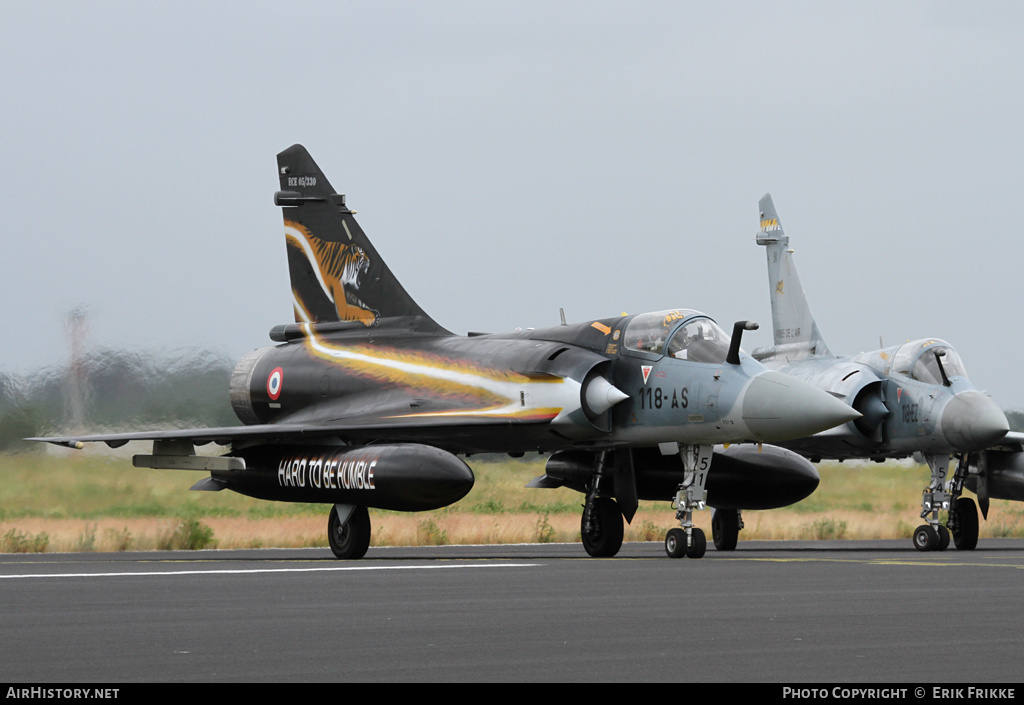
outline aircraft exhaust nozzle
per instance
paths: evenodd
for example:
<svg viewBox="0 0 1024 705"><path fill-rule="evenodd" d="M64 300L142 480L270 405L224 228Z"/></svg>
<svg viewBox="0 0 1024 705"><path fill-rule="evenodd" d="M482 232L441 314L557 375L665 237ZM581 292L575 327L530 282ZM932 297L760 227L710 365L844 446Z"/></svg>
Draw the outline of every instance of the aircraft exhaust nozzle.
<svg viewBox="0 0 1024 705"><path fill-rule="evenodd" d="M809 436L859 418L861 414L842 401L811 385L793 377L774 371L768 371L754 378L742 396L742 418L757 440L768 442L779 442Z"/></svg>
<svg viewBox="0 0 1024 705"><path fill-rule="evenodd" d="M958 393L948 403L941 413L940 426L944 436L958 451L969 451L983 449L1001 440L1009 430L1008 422L1004 413L991 399L980 392L971 390Z"/></svg>
<svg viewBox="0 0 1024 705"><path fill-rule="evenodd" d="M597 376L590 381L585 391L585 400L588 407L594 414L599 415L629 397L603 377Z"/></svg>

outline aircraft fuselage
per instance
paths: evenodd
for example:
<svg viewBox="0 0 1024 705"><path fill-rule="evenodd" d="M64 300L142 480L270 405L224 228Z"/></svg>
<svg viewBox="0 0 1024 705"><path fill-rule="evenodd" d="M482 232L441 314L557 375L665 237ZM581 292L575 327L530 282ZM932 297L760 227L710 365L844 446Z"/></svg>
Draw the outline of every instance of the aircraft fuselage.
<svg viewBox="0 0 1024 705"><path fill-rule="evenodd" d="M622 344L633 315L546 329L501 334L464 336L411 333L380 328L319 333L315 326L299 325L277 334L287 342L254 351L240 362L232 376L231 401L243 423L318 426L351 423L345 439L369 442L386 434L389 441L430 443L456 453L553 451L567 448L668 443L705 444L774 438L790 423L789 436L800 436L803 396L787 407L780 378L745 355L737 364L683 360L658 352L625 349ZM695 311L676 310L664 313L681 321L711 321Z"/></svg>
<svg viewBox="0 0 1024 705"><path fill-rule="evenodd" d="M802 380L845 401L862 414L858 419L807 438L780 444L810 457L836 459L905 457L913 454L948 455L984 449L1005 435L1005 417L994 403L961 374L958 365L947 364L949 375L939 369L934 352L954 356L951 346L939 339L926 339L898 346L862 353L852 357L811 356L791 362L759 356L767 366ZM912 370L920 377L923 359L935 370L935 379L915 379ZM898 368L903 350L915 353L904 371Z"/></svg>

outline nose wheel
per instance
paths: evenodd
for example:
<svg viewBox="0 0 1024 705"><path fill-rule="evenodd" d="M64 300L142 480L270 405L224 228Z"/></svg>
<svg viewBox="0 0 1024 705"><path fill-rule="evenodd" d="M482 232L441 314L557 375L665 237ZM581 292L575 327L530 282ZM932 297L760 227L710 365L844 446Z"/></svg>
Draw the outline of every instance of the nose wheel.
<svg viewBox="0 0 1024 705"><path fill-rule="evenodd" d="M693 558L700 558L706 553L706 538L704 532L699 528L692 528L689 538L683 528L673 528L667 533L665 541L665 549L668 556L674 558L688 557Z"/></svg>
<svg viewBox="0 0 1024 705"><path fill-rule="evenodd" d="M918 526L913 535L913 541L914 545L919 551L946 550L950 542L950 533L946 527L941 525L933 526L929 524Z"/></svg>

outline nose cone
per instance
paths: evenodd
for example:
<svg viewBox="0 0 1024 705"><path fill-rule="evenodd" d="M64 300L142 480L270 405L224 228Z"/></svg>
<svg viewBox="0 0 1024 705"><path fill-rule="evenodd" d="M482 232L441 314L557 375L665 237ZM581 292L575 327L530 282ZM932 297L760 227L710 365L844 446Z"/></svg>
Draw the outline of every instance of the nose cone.
<svg viewBox="0 0 1024 705"><path fill-rule="evenodd" d="M859 418L860 414L845 403L803 381L775 371L769 371L754 378L744 393L742 399L742 417L748 428L758 440L769 442L785 441L808 436Z"/></svg>
<svg viewBox="0 0 1024 705"><path fill-rule="evenodd" d="M1005 436L1009 429L1008 422L1003 412L990 398L974 390L957 393L949 402L941 414L940 420L942 433L951 444L959 451L967 451L983 449L997 442Z"/></svg>
<svg viewBox="0 0 1024 705"><path fill-rule="evenodd" d="M587 404L595 414L600 415L616 404L630 397L614 386L603 377L595 377L587 386L584 396Z"/></svg>

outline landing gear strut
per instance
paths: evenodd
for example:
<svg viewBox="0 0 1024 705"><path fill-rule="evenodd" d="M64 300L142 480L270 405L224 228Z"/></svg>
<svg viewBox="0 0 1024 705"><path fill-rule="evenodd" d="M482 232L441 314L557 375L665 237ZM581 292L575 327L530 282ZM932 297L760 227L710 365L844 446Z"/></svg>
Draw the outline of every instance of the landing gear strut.
<svg viewBox="0 0 1024 705"><path fill-rule="evenodd" d="M921 515L928 523L917 528L913 536L913 544L919 551L947 550L951 538L959 550L972 550L977 546L978 532L978 514L972 499L960 497L968 472L968 456L964 454L958 456L957 467L946 489L945 479L950 460L949 456L926 455L925 459L931 471L930 485L923 491ZM939 523L938 514L944 510L948 512L948 528Z"/></svg>
<svg viewBox="0 0 1024 705"><path fill-rule="evenodd" d="M922 493L922 511L920 515L928 523L918 527L913 533L913 543L915 548L920 551L945 550L949 543L949 531L939 524L939 512L950 508L952 498L945 486L945 479L950 460L949 455L926 455L924 458L931 471L931 481Z"/></svg>
<svg viewBox="0 0 1024 705"><path fill-rule="evenodd" d="M618 504L614 499L600 495L600 485L604 472L607 452L599 452L595 458L593 478L587 493L581 521L581 539L587 553L593 557L612 557L618 553L624 537L623 516Z"/></svg>
<svg viewBox="0 0 1024 705"><path fill-rule="evenodd" d="M961 495L969 470L968 454L961 454L958 459L958 464L950 483L950 490L952 501L949 511L949 518L947 523L955 545L958 550L972 550L976 548L978 539L979 529L978 513L974 501Z"/></svg>
<svg viewBox="0 0 1024 705"><path fill-rule="evenodd" d="M673 506L676 510L676 517L680 522L681 528L670 529L665 540L666 553L671 557L676 558L684 556L692 558L701 558L706 552L706 539L703 531L692 524L692 512L706 507L706 494L705 485L712 458L713 446L695 446L681 446L679 451L684 467L684 476L673 502Z"/></svg>

